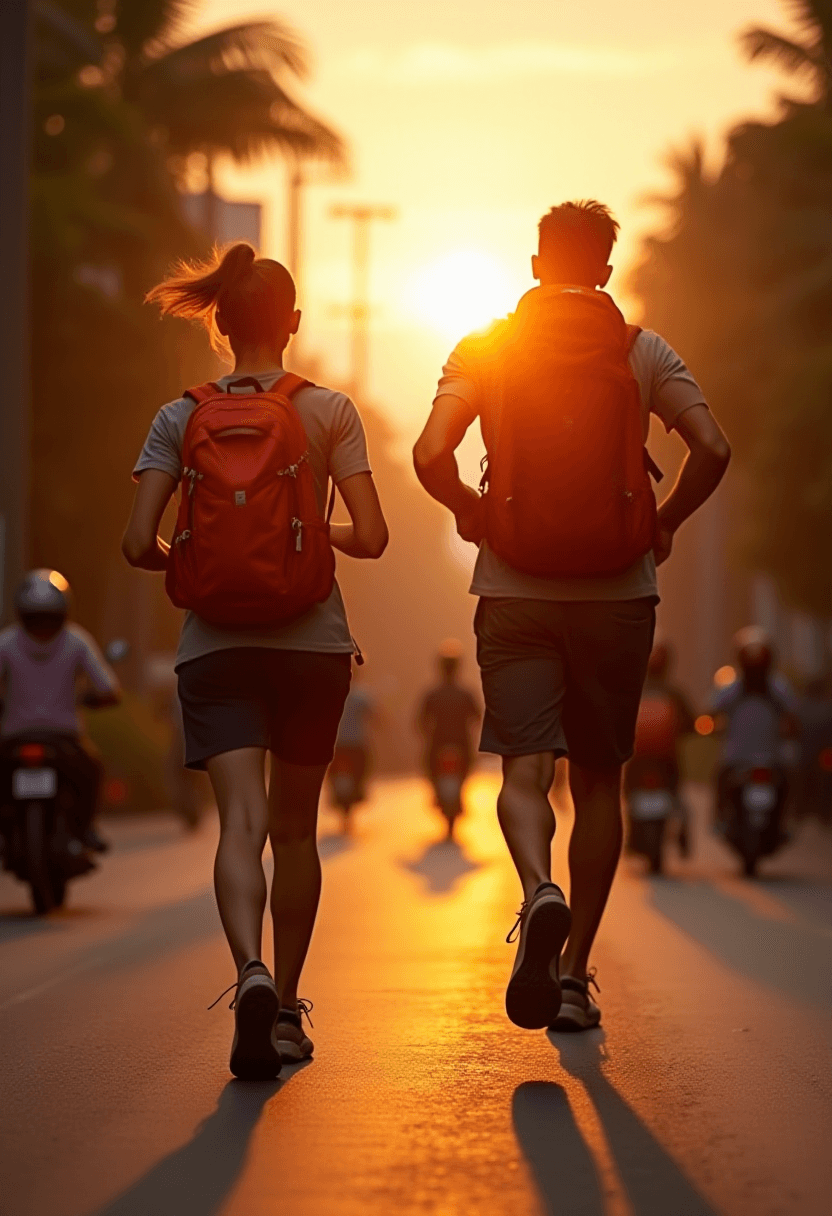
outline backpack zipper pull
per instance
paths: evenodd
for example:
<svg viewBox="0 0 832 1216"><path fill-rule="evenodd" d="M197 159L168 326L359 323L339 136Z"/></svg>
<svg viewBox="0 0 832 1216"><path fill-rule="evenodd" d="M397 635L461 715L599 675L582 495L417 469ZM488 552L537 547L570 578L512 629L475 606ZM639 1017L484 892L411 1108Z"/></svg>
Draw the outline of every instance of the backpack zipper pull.
<svg viewBox="0 0 832 1216"><path fill-rule="evenodd" d="M292 518L292 527L296 535L295 546L296 552L302 552L302 521L297 518Z"/></svg>

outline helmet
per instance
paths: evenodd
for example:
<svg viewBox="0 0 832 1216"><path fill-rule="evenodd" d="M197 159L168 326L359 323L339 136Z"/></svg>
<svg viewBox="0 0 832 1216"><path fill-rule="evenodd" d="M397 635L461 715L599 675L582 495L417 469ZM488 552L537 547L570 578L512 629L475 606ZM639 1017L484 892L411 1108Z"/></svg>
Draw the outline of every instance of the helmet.
<svg viewBox="0 0 832 1216"><path fill-rule="evenodd" d="M666 675L672 659L671 647L665 641L657 641L654 645L648 660L648 675L655 679L660 679Z"/></svg>
<svg viewBox="0 0 832 1216"><path fill-rule="evenodd" d="M447 638L440 646L438 652L438 659L439 665L442 671L449 674L455 672L461 661L463 654L463 649L461 644L456 638Z"/></svg>
<svg viewBox="0 0 832 1216"><path fill-rule="evenodd" d="M61 622L67 617L69 610L69 585L65 577L55 570L41 568L28 572L18 587L14 598L15 608L19 616L24 619L51 617Z"/></svg>
<svg viewBox="0 0 832 1216"><path fill-rule="evenodd" d="M758 626L748 626L739 630L734 638L737 661L742 670L746 673L750 671L765 672L771 667L774 659L773 645L770 636L766 630Z"/></svg>

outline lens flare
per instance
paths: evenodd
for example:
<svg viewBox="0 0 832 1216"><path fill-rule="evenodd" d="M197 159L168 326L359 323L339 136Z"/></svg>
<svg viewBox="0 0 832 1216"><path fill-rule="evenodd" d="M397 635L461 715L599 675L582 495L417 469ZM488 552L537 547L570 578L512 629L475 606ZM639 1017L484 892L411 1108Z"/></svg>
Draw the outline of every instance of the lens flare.
<svg viewBox="0 0 832 1216"><path fill-rule="evenodd" d="M499 261L484 251L472 249L449 253L426 265L413 276L408 293L412 310L420 319L452 341L458 340L473 330L479 329L513 309L519 293L513 278Z"/></svg>

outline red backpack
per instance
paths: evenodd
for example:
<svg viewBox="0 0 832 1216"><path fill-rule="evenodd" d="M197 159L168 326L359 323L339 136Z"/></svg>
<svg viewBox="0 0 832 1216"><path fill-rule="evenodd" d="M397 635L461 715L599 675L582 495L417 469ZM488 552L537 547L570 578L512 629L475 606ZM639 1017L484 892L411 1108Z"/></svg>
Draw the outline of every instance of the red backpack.
<svg viewBox="0 0 832 1216"><path fill-rule="evenodd" d="M639 707L635 736L634 753L636 757L658 760L675 759L681 728L677 707L672 697L659 691L644 691Z"/></svg>
<svg viewBox="0 0 832 1216"><path fill-rule="evenodd" d="M661 476L645 451L639 387L627 362L639 329L628 325L610 297L596 290L571 286L539 288L523 296L500 341L495 382L499 387L487 439L486 539L494 552L516 570L547 579L621 574L652 549L655 541L656 503L648 471Z"/></svg>
<svg viewBox="0 0 832 1216"><path fill-rule="evenodd" d="M185 393L197 403L184 429L182 495L166 573L166 592L177 607L192 610L209 623L225 628L279 626L328 598L334 585L335 561L327 525L318 508L305 430L291 397L309 381L286 373L268 393L251 377L233 383L252 387L250 392L232 394L209 382Z"/></svg>

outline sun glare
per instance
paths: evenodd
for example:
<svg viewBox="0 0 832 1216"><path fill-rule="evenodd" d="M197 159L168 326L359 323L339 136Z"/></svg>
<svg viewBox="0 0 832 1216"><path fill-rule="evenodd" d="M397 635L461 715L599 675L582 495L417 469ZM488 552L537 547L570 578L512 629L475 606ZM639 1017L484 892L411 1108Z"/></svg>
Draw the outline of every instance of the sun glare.
<svg viewBox="0 0 832 1216"><path fill-rule="evenodd" d="M472 249L449 253L426 265L413 276L410 293L411 306L419 319L453 341L459 340L469 332L480 328L513 309L517 299L517 289L510 276L500 262L484 251Z"/></svg>

